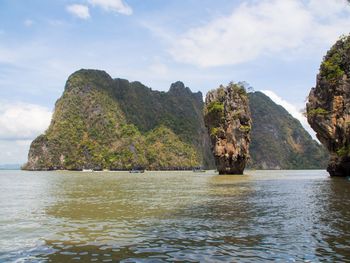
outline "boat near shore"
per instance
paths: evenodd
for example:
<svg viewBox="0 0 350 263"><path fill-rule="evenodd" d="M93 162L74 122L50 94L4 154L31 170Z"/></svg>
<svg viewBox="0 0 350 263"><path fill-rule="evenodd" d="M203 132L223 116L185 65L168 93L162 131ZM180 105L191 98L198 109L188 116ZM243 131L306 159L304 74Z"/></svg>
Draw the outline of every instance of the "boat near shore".
<svg viewBox="0 0 350 263"><path fill-rule="evenodd" d="M130 173L143 173L146 171L143 169L133 169L128 172Z"/></svg>
<svg viewBox="0 0 350 263"><path fill-rule="evenodd" d="M196 173L202 173L207 171L200 167L195 167L191 170Z"/></svg>

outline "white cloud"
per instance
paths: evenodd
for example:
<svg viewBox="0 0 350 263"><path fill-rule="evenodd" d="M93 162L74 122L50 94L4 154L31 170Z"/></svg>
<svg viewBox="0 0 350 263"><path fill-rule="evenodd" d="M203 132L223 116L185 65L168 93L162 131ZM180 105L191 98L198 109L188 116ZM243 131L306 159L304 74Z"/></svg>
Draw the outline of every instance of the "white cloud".
<svg viewBox="0 0 350 263"><path fill-rule="evenodd" d="M210 66L233 65L253 60L264 55L289 53L293 51L301 51L308 52L321 45L329 46L342 34L349 32L350 24L350 9L345 0L263 0L261 1L246 1L233 10L230 15L217 18L202 26L192 28L178 36L174 36L177 40L170 43L170 53L176 61L204 67Z"/></svg>
<svg viewBox="0 0 350 263"><path fill-rule="evenodd" d="M132 8L125 3L124 4L123 0L89 0L89 3L94 6L97 6L105 10L106 11L110 11L115 12L126 15L131 15L133 12Z"/></svg>
<svg viewBox="0 0 350 263"><path fill-rule="evenodd" d="M73 4L66 7L66 10L73 15L81 19L88 19L90 18L89 7L84 5L77 4Z"/></svg>
<svg viewBox="0 0 350 263"><path fill-rule="evenodd" d="M0 103L0 140L25 140L32 139L45 131L48 127L51 119L52 113L51 111L44 107L32 104L22 103Z"/></svg>
<svg viewBox="0 0 350 263"><path fill-rule="evenodd" d="M0 138L0 164L22 164L26 162L29 149L31 142L31 140L20 140L16 141L10 140L1 140Z"/></svg>
<svg viewBox="0 0 350 263"><path fill-rule="evenodd" d="M34 21L30 19L27 19L23 22L26 27L31 27L34 23Z"/></svg>
<svg viewBox="0 0 350 263"><path fill-rule="evenodd" d="M301 124L304 128L313 138L313 139L317 140L315 132L314 132L310 126L307 121L307 118L302 114L303 109L299 109L295 106L277 95L277 94L270 90L264 90L260 91L262 92L266 95L271 98L271 100L275 102L276 104L280 105L284 108L295 118L300 121Z"/></svg>

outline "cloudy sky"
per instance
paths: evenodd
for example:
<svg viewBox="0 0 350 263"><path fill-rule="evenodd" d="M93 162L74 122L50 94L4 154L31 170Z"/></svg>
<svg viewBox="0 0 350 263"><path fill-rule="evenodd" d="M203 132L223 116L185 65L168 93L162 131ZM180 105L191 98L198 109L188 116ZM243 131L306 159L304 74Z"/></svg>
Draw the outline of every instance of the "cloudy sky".
<svg viewBox="0 0 350 263"><path fill-rule="evenodd" d="M205 92L229 81L246 81L257 90L262 90L307 125L299 112L304 106L309 90L315 83L315 78L322 58L331 45L343 34L348 34L350 30L350 5L343 0L154 0L0 0L0 164L25 162L30 141L48 127L55 101L62 93L68 75L81 68L105 69L111 76L141 81L146 85L159 90L167 90L172 82L180 80L193 90Z"/></svg>

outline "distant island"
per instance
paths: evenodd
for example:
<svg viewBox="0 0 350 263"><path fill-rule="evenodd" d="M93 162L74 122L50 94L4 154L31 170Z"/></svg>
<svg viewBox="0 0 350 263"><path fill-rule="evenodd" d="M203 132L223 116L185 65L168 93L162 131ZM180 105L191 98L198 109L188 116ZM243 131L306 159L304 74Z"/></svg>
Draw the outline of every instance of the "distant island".
<svg viewBox="0 0 350 263"><path fill-rule="evenodd" d="M105 71L82 69L72 74L67 80L63 94L56 103L52 121L46 132L35 139L30 146L28 161L22 168L26 170L58 170L62 169L73 170L91 169L128 170L139 168L153 170L181 170L196 167L211 169L215 167L214 159L210 147L210 138L204 123L204 107L203 96L201 92L194 93L180 81L173 83L168 92L155 91L139 82L130 82L124 79L112 79ZM276 104L268 97L260 92L248 93L249 105L252 115L250 158L248 167L258 169L308 169L325 168L328 156L324 148L311 138L298 121L291 116L284 108Z"/></svg>
<svg viewBox="0 0 350 263"><path fill-rule="evenodd" d="M325 169L329 158L329 155L326 149L311 137L309 133L304 129L299 120L295 119L287 110L273 102L268 96L261 92L248 93L251 113L253 121L251 135L252 140L250 146L251 162L247 166L256 169Z"/></svg>
<svg viewBox="0 0 350 263"><path fill-rule="evenodd" d="M19 164L0 164L0 170L19 170L21 169L21 165Z"/></svg>

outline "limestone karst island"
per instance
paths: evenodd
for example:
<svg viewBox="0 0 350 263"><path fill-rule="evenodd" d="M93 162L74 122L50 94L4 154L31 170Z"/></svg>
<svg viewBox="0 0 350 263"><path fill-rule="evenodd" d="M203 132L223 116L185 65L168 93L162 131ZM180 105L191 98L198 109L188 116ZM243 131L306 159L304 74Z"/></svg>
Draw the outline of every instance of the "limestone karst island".
<svg viewBox="0 0 350 263"><path fill-rule="evenodd" d="M261 92L247 93L243 85L231 83L226 88L222 86L208 93L204 104L202 92L194 93L180 81L173 83L167 92L155 91L139 82L132 82L122 79L112 79L105 71L81 69L68 77L62 97L56 102L51 123L45 133L37 137L31 144L27 162L22 168L26 170L81 170L85 169L100 170L130 170L134 169L161 170L191 170L199 167L210 169L217 167L220 174L242 174L246 165L256 169L320 169L326 167L327 155L326 150L314 140L310 136L296 119ZM249 154L250 141L252 146ZM250 108L253 113L251 117Z"/></svg>
<svg viewBox="0 0 350 263"><path fill-rule="evenodd" d="M189 262L193 263L232 262L350 262L350 135L350 0L218 0L214 1L106 0L54 0L46 1L2 0L0 4L0 263L44 263L103 262L143 263Z"/></svg>

